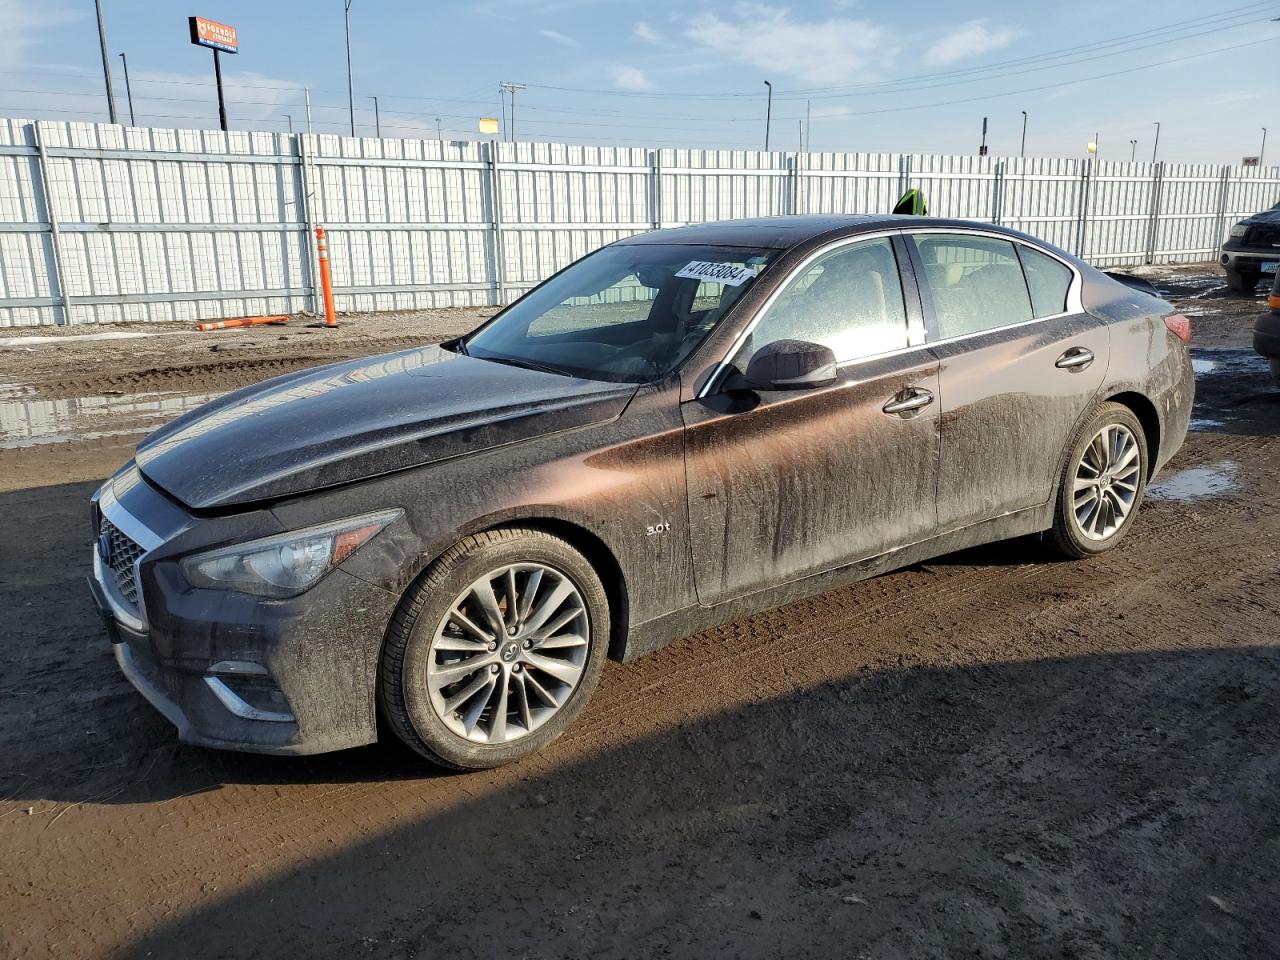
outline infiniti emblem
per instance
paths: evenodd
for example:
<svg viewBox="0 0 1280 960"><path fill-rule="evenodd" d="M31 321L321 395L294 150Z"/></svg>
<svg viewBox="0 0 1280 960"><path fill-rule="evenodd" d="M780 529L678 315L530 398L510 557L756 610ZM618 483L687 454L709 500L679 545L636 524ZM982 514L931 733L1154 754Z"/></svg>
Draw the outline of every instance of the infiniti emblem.
<svg viewBox="0 0 1280 960"><path fill-rule="evenodd" d="M504 662L510 662L514 660L518 654L519 648L518 644L512 642L505 645L501 652L501 657Z"/></svg>

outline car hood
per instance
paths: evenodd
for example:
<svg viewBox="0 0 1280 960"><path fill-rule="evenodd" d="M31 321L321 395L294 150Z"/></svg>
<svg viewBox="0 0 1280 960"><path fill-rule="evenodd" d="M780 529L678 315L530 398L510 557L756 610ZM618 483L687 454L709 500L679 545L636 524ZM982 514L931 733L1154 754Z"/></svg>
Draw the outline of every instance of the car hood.
<svg viewBox="0 0 1280 960"><path fill-rule="evenodd" d="M431 346L392 354L329 365L284 376L233 392L186 414L144 439L135 452L138 466L147 479L192 509L219 508L284 497L616 418L637 390L637 386L579 379L472 358Z"/></svg>
<svg viewBox="0 0 1280 960"><path fill-rule="evenodd" d="M1239 222L1247 224L1280 224L1280 209L1273 209L1260 212L1246 218Z"/></svg>

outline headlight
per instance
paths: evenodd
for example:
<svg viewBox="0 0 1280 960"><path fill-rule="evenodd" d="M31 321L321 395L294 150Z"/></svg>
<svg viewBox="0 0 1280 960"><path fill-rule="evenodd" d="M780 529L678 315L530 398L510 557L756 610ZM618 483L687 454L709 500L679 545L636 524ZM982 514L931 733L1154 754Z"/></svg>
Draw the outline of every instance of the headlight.
<svg viewBox="0 0 1280 960"><path fill-rule="evenodd" d="M1241 238L1248 232L1248 225L1244 223L1237 223L1230 228L1229 234L1231 238Z"/></svg>
<svg viewBox="0 0 1280 960"><path fill-rule="evenodd" d="M181 569L188 582L197 587L236 590L265 597L282 598L300 594L313 586L334 567L341 563L386 526L401 515L401 510L392 510L343 520L190 556L181 561Z"/></svg>

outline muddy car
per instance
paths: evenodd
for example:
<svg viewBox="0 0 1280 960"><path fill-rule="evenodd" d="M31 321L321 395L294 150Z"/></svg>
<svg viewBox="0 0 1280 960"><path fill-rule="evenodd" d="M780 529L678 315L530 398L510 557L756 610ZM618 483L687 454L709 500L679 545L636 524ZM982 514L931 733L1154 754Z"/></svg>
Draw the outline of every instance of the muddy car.
<svg viewBox="0 0 1280 960"><path fill-rule="evenodd" d="M1230 228L1228 240L1221 247L1220 258L1229 288L1238 292L1252 292L1263 276L1277 275L1280 264L1280 202L1273 207L1238 222Z"/></svg>
<svg viewBox="0 0 1280 960"><path fill-rule="evenodd" d="M1268 298L1268 309L1255 322L1253 334L1253 344L1256 352L1269 361L1273 379L1280 386L1280 271L1275 278L1271 292Z"/></svg>
<svg viewBox="0 0 1280 960"><path fill-rule="evenodd" d="M459 769L495 766L539 750L565 729L590 698L606 657L629 660L710 625L968 546L1040 532L1064 555L1083 559L1115 547L1135 521L1148 481L1184 442L1192 400L1188 321L1162 300L1118 283L1058 249L1011 230L956 220L847 216L761 219L655 231L601 248L550 278L470 334L451 342L289 374L217 399L150 435L93 499L93 588L122 670L189 743L286 755L334 750L375 741L380 722L426 758Z"/></svg>

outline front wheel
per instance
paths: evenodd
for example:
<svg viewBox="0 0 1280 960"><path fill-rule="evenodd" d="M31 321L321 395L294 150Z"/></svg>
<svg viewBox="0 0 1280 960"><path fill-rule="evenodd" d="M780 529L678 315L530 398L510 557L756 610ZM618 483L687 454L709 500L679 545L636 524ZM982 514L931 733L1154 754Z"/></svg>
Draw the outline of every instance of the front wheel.
<svg viewBox="0 0 1280 960"><path fill-rule="evenodd" d="M561 538L537 529L499 529L468 537L445 553L409 589L390 626L382 657L379 687L382 710L390 726L406 744L432 761L458 769L480 769L498 766L539 751L564 731L589 700L598 681L609 646L609 609L607 596L594 569L581 554Z"/></svg>
<svg viewBox="0 0 1280 960"><path fill-rule="evenodd" d="M1260 279L1260 274L1255 272L1227 270L1225 275L1227 285L1233 292L1248 293L1253 291Z"/></svg>
<svg viewBox="0 0 1280 960"><path fill-rule="evenodd" d="M1050 538L1058 550L1068 557L1082 558L1099 554L1114 547L1132 524L1143 498L1148 470L1148 451L1142 426L1130 409L1113 401L1102 405L1079 432L1064 465Z"/></svg>

